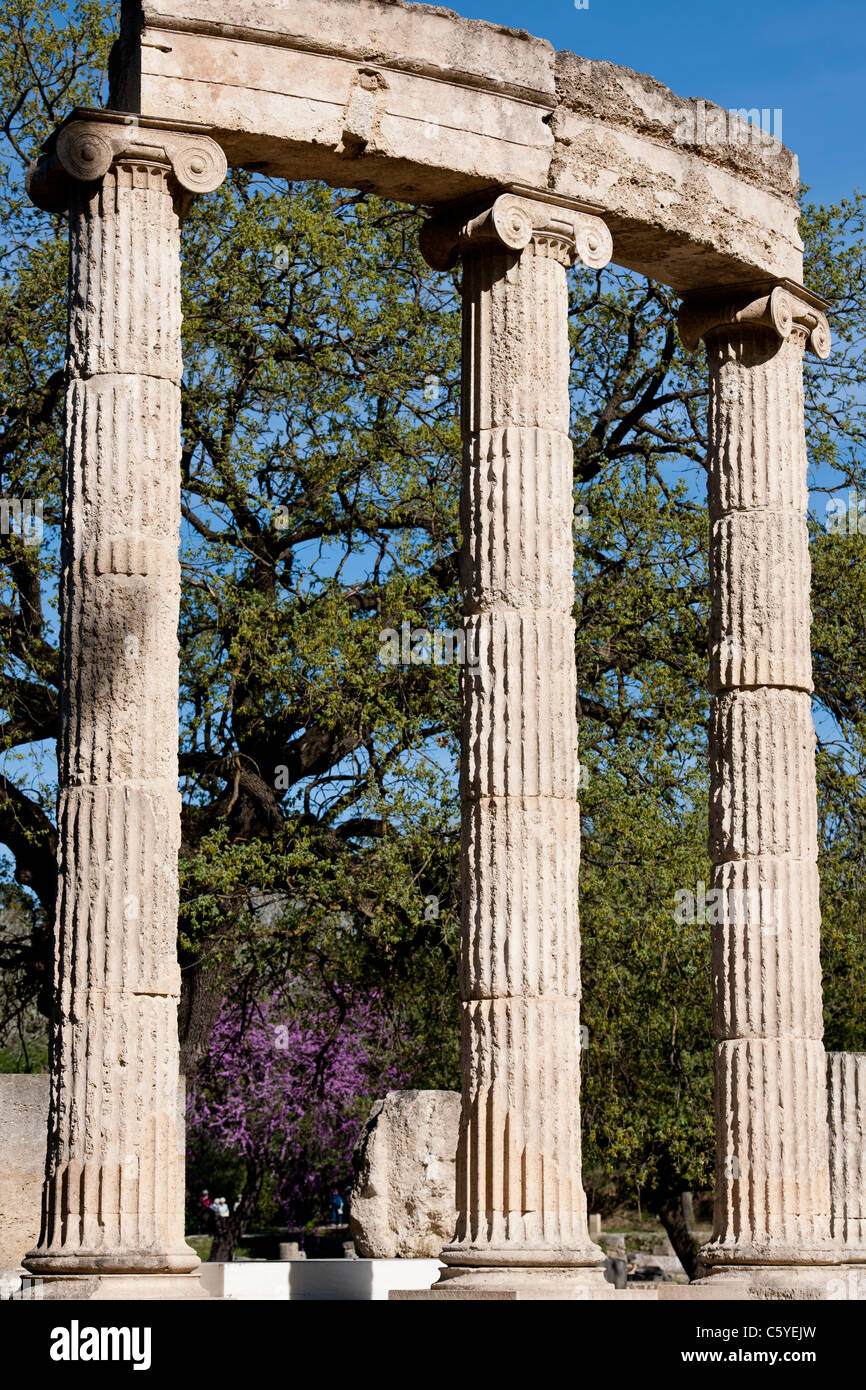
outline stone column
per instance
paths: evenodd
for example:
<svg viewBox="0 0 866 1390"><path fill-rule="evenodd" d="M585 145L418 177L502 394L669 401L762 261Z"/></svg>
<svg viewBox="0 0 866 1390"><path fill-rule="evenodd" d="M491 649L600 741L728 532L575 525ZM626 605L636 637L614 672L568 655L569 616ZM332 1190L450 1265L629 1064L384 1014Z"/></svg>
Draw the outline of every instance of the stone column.
<svg viewBox="0 0 866 1390"><path fill-rule="evenodd" d="M109 113L76 112L46 147L28 182L32 199L51 212L68 208L70 242L69 321L61 569L61 698L59 739L58 884L48 1152L40 1242L24 1263L33 1274L54 1277L55 1297L123 1296L120 1281L92 1276L185 1274L199 1262L184 1240L184 1153L178 1064L177 857L180 839L180 803L177 784L180 471L180 216L192 192L213 190L225 177L226 160L215 142Z"/></svg>
<svg viewBox="0 0 866 1390"><path fill-rule="evenodd" d="M830 1188L832 1232L834 1239L859 1251L861 1260L866 1246L866 1053L828 1053L827 1058L828 1114L830 1149ZM866 1296L866 1277L862 1280L863 1296Z"/></svg>
<svg viewBox="0 0 866 1390"><path fill-rule="evenodd" d="M566 268L575 258L599 268L609 261L613 241L601 220L569 208L505 193L489 205L445 213L424 228L422 250L435 269L463 261L463 580L467 661L463 680L462 819L462 1046L463 1102L458 1159L456 1240L442 1255L448 1267L442 1278L465 1286L528 1283L535 1288L600 1280L603 1254L589 1239L581 1177L580 1086L579 819L573 604L573 450L569 435L569 355Z"/></svg>
<svg viewBox="0 0 866 1390"><path fill-rule="evenodd" d="M831 334L819 303L804 291L777 287L759 294L749 289L689 299L683 308L679 331L687 348L705 340L709 369L709 477L711 612L710 655L710 842L713 888L724 891L724 913L712 928L717 1156L714 1236L702 1255L714 1278L745 1278L768 1294L821 1282L820 1268L839 1259L831 1239L826 1074L822 1018L815 742L811 711L810 566L807 526L807 468L802 369L805 346L822 358L829 356Z"/></svg>

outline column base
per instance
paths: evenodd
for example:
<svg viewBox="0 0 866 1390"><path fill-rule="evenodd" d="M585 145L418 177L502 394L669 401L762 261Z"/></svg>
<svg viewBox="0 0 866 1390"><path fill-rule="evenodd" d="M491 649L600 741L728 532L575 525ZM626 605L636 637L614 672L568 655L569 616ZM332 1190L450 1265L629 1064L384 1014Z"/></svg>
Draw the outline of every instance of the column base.
<svg viewBox="0 0 866 1390"><path fill-rule="evenodd" d="M525 1243L501 1244L474 1243L470 1240L457 1240L443 1250L440 1257L447 1266L440 1277L461 1275L479 1269L517 1269L524 1270L556 1268L567 1274L599 1270L604 1271L606 1257L603 1250L587 1237L575 1244L549 1245Z"/></svg>
<svg viewBox="0 0 866 1390"><path fill-rule="evenodd" d="M118 1275L185 1275L193 1273L198 1269L200 1261L194 1250L184 1244L167 1251L143 1252L77 1250L69 1253L40 1249L29 1252L22 1263L28 1273L41 1276Z"/></svg>
<svg viewBox="0 0 866 1390"><path fill-rule="evenodd" d="M197 1272L189 1274L81 1274L77 1275L53 1274L38 1276L24 1274L21 1292L12 1297L26 1301L150 1301L211 1299L212 1295L203 1286Z"/></svg>
<svg viewBox="0 0 866 1390"><path fill-rule="evenodd" d="M740 1241L724 1242L714 1238L700 1249L700 1259L708 1274L745 1267L789 1267L818 1268L866 1264L866 1246L858 1243L830 1239L810 1245L778 1241L759 1243Z"/></svg>
<svg viewBox="0 0 866 1390"><path fill-rule="evenodd" d="M468 1268L446 1268L440 1272L439 1280L428 1290L394 1290L388 1297L396 1301L581 1301L628 1297L604 1280L604 1268L551 1266L536 1266L519 1267L483 1266Z"/></svg>
<svg viewBox="0 0 866 1390"><path fill-rule="evenodd" d="M776 1263L734 1263L710 1265L705 1276L695 1282L695 1288L715 1290L723 1297L729 1289L741 1289L749 1300L866 1301L866 1262L856 1263L844 1260L844 1252L839 1251L835 1263L780 1262Z"/></svg>
<svg viewBox="0 0 866 1390"><path fill-rule="evenodd" d="M449 1298L474 1298L480 1293L486 1297L518 1297L522 1299L586 1299L595 1293L604 1297L612 1287L604 1278L605 1264L602 1252L600 1261L576 1266L573 1261L558 1263L552 1251L550 1264L539 1264L537 1252L532 1263L520 1263L520 1251L511 1252L509 1265L497 1263L446 1266L440 1273L438 1281L429 1292ZM447 1260L451 1252L445 1251L442 1257ZM531 1257L533 1252L523 1252L525 1256Z"/></svg>

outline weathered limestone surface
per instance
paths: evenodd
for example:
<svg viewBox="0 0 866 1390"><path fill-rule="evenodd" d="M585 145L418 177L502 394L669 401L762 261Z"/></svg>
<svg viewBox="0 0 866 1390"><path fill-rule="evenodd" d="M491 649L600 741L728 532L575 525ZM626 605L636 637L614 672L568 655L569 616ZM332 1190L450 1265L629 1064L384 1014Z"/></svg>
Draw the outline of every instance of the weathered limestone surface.
<svg viewBox="0 0 866 1390"><path fill-rule="evenodd" d="M42 1190L45 1172L46 1133L49 1099L49 1077L45 1075L11 1075L0 1075L0 1272L19 1268L25 1253L35 1244L39 1231Z"/></svg>
<svg viewBox="0 0 866 1390"><path fill-rule="evenodd" d="M461 1099L459 1092L435 1091L394 1091L374 1105L353 1155L354 1179L350 1202L350 1229L357 1253L364 1258L436 1258L454 1235L457 1217L455 1199L455 1157L457 1148Z"/></svg>
<svg viewBox="0 0 866 1390"><path fill-rule="evenodd" d="M655 78L607 61L584 58L568 51L556 54L557 93L564 108L590 116L616 130L626 130L668 146L675 145L745 179L756 188L790 199L797 196L799 185L797 156L771 135L760 141L741 124L738 139L721 140L720 121L730 134L729 112L713 103L679 96Z"/></svg>
<svg viewBox="0 0 866 1390"><path fill-rule="evenodd" d="M680 330L688 346L705 339L710 373L709 454L712 616L711 620L710 839L714 887L737 891L736 906L713 930L717 1154L714 1236L702 1256L717 1273L747 1273L752 1288L814 1278L808 1267L832 1264L829 1151L821 988L814 731L811 717L810 572L806 523L806 445L803 421L802 356L807 342L824 357L830 348L826 320L814 304L779 287L769 294L686 301Z"/></svg>
<svg viewBox="0 0 866 1390"><path fill-rule="evenodd" d="M830 1185L832 1234L835 1240L862 1252L866 1249L866 1054L828 1053L827 1059L828 1110L830 1133Z"/></svg>
<svg viewBox="0 0 866 1390"><path fill-rule="evenodd" d="M422 246L432 265L442 268L463 255L464 375L463 597L467 624L478 632L479 665L464 672L462 781L463 839L462 888L463 1107L458 1155L457 1238L442 1255L449 1267L442 1278L489 1286L515 1279L600 1278L604 1254L589 1240L581 1175L577 741L573 632L572 451L569 420L566 266L577 256L599 267L610 257L610 238L603 224L573 209L505 195L490 204L447 212L426 227Z"/></svg>
<svg viewBox="0 0 866 1390"><path fill-rule="evenodd" d="M614 261L683 290L746 280L770 273L774 278L802 279L802 246L797 227L798 161L778 140L756 138L756 132L711 103L679 97L655 79L609 63L562 52L556 55L557 108L550 122L556 142L548 186L601 210L614 237Z"/></svg>
<svg viewBox="0 0 866 1390"><path fill-rule="evenodd" d="M556 104L552 46L523 32L461 18L440 8L388 0L263 0L250 4L234 0L217 5L208 0L159 0L155 3L125 4L121 44L117 54L114 102L126 110L157 111L185 123L203 123L218 137L232 164L261 163L292 178L323 178L336 184L392 189L393 195L421 202L455 197L492 183L523 182L544 186L554 141L544 119Z"/></svg>
<svg viewBox="0 0 866 1390"><path fill-rule="evenodd" d="M41 206L70 208L70 300L61 590L62 695L59 746L59 882L55 958L56 1017L51 1038L51 1104L41 1236L25 1267L39 1275L185 1274L199 1263L183 1237L183 1130L178 1068L177 861L180 833L177 757L180 474L180 212L189 193L221 181L226 165L214 143L94 117L64 126L30 177L30 193Z"/></svg>
<svg viewBox="0 0 866 1390"><path fill-rule="evenodd" d="M232 165L248 165L291 179L319 178L420 204L443 204L496 186L573 199L605 218L614 238L613 260L684 290L760 278L802 279L802 248L797 229L797 159L776 140L756 141L744 128L719 142L712 133L728 115L710 103L682 100L657 81L614 65L560 52L523 31L463 18L449 10L397 0L227 0L124 0L122 39L114 54L112 106L199 125L220 140Z"/></svg>

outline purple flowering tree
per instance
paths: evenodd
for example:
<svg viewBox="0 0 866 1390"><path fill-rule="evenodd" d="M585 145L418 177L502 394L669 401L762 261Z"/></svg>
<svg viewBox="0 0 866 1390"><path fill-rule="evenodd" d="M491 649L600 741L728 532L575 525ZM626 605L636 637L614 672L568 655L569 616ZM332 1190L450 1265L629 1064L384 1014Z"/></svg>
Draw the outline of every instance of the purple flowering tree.
<svg viewBox="0 0 866 1390"><path fill-rule="evenodd" d="M267 999L248 999L240 991L225 998L207 1056L189 1090L187 1120L188 1134L194 1149L197 1138L242 1161L246 1173L240 1203L228 1217L213 1217L215 1235L210 1260L231 1260L238 1239L248 1224L268 1174L286 1224L299 1225L326 1218L332 1193L344 1191L350 1177L352 1150L374 1098L406 1082L406 1072L396 1061L396 1032L377 992L351 993L337 986L317 992L293 983L273 992Z"/></svg>

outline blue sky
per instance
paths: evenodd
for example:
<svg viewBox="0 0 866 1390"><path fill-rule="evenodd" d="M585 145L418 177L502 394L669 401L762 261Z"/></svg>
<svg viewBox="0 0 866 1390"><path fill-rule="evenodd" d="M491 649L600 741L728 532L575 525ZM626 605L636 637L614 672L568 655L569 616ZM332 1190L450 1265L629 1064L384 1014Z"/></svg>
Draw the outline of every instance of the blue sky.
<svg viewBox="0 0 866 1390"><path fill-rule="evenodd" d="M800 158L801 175L815 201L834 202L866 183L866 6L862 0L838 0L822 5L796 0L726 0L706 5L700 0L589 0L589 9L575 10L574 0L546 0L542 5L526 0L451 0L450 7L467 16L524 28L561 48L649 73L683 96L703 97L727 108L782 108L782 139Z"/></svg>

